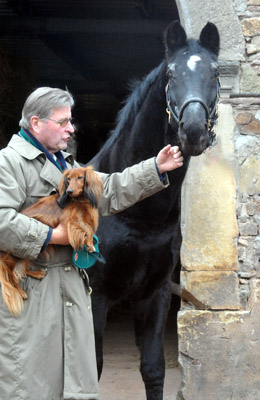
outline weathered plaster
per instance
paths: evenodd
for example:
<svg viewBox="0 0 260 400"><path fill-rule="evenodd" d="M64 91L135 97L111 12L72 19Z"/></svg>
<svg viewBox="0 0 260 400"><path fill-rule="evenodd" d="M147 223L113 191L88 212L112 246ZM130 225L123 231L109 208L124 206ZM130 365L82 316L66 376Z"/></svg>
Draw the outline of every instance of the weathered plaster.
<svg viewBox="0 0 260 400"><path fill-rule="evenodd" d="M204 154L196 158L192 158L183 188L182 207L182 226L183 242L181 252L181 259L183 268L187 270L236 270L237 266L237 260L236 239L238 232L235 214L236 205L235 201L236 197L236 186L234 168L234 146L233 142L234 124L231 106L230 105L219 105L219 121L217 127L217 145Z"/></svg>

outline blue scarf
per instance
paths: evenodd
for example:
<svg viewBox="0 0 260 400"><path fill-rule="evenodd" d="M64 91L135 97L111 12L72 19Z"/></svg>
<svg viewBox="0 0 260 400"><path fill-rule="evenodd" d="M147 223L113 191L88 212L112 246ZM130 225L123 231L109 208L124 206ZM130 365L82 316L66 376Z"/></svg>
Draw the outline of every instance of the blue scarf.
<svg viewBox="0 0 260 400"><path fill-rule="evenodd" d="M55 159L44 147L34 136L31 132L23 128L19 131L18 135L22 137L27 141L40 150L45 153L46 157L58 168L61 172L67 168L66 162L61 152L61 151L54 153L56 157L56 161Z"/></svg>

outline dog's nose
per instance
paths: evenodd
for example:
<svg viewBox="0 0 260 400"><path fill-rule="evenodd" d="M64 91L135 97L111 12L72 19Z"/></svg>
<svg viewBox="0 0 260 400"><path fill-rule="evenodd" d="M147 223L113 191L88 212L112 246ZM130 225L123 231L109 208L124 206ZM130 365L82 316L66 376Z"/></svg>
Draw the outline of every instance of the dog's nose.
<svg viewBox="0 0 260 400"><path fill-rule="evenodd" d="M68 194L72 194L73 193L73 189L67 189L66 192Z"/></svg>

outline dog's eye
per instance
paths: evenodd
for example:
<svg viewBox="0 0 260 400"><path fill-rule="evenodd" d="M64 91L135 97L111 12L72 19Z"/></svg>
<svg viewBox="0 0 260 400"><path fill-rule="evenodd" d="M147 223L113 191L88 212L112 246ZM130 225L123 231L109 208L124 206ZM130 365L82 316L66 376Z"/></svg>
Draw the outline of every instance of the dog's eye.
<svg viewBox="0 0 260 400"><path fill-rule="evenodd" d="M83 176L78 176L78 180L82 180L83 178Z"/></svg>
<svg viewBox="0 0 260 400"><path fill-rule="evenodd" d="M70 182L71 178L69 177L68 176L67 181Z"/></svg>

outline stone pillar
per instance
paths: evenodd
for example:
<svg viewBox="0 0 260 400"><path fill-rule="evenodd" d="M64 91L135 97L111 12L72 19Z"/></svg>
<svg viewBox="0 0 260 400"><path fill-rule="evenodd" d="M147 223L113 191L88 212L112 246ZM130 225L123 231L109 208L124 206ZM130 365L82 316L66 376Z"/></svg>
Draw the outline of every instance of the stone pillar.
<svg viewBox="0 0 260 400"><path fill-rule="evenodd" d="M221 49L220 60L222 89L217 130L217 145L199 157L192 158L182 193L182 226L183 242L181 252L181 308L178 315L179 360L182 374L182 381L177 400L255 400L259 398L260 388L260 359L258 355L260 336L260 228L260 96L259 72L260 0L221 0L217 2L201 0L176 0L181 21L189 35L196 38L207 21L213 21L219 28L221 39Z"/></svg>
<svg viewBox="0 0 260 400"><path fill-rule="evenodd" d="M260 220L260 156L260 128L258 114L260 103L259 99L249 98L245 100L222 100L219 109L219 122L217 128L218 144L200 157L192 159L183 189L182 206L182 223L183 243L181 253L182 268L181 275L181 289L182 305L178 315L179 358L182 374L182 384L178 394L177 400L230 400L257 400L260 392L260 360L258 356L260 332L260 266L259 262L260 250L259 224Z"/></svg>
<svg viewBox="0 0 260 400"><path fill-rule="evenodd" d="M225 60L240 61L244 56L244 39L240 22L235 8L234 7L234 3L238 3L238 0L234 1L230 0L219 0L215 1L209 0L176 0L181 23L189 36L198 37L203 26L209 21L217 25L218 28L221 33L221 59ZM241 7L246 7L246 0L240 0Z"/></svg>
<svg viewBox="0 0 260 400"><path fill-rule="evenodd" d="M237 272L237 242L238 230L236 218L236 189L234 147L233 136L235 126L230 105L220 105L217 133L218 141L216 146L198 158L192 158L183 191L182 206L182 225L183 241L181 253L182 268L181 277L181 288L182 306L178 316L179 354L179 361L182 371L182 385L178 399L190 400L195 398L202 400L229 399L226 393L227 381L234 378L228 374L230 364L233 364L237 356L236 341L231 339L237 337L238 326L247 316L246 311L240 312L239 285L239 280ZM224 385L220 378L224 371Z"/></svg>

